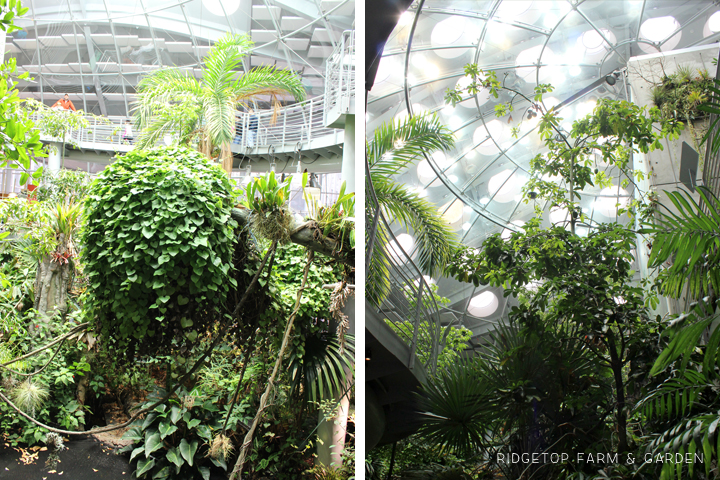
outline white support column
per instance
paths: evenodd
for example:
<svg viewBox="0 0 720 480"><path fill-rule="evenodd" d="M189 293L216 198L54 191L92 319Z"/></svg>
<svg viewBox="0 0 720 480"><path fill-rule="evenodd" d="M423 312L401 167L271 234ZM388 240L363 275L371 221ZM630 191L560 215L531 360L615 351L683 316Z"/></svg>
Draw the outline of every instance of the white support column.
<svg viewBox="0 0 720 480"><path fill-rule="evenodd" d="M58 142L51 142L50 145L48 159L48 168L53 174L58 172L61 168L61 153L62 143Z"/></svg>
<svg viewBox="0 0 720 480"><path fill-rule="evenodd" d="M355 115L347 114L345 120L343 151L343 155L341 171L341 179L346 182L346 192L355 192Z"/></svg>

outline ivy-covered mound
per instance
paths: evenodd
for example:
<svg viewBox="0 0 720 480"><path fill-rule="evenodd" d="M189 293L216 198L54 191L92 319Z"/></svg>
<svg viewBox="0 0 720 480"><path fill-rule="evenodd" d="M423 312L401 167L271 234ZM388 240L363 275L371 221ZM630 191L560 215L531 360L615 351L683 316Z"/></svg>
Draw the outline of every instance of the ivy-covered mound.
<svg viewBox="0 0 720 480"><path fill-rule="evenodd" d="M104 170L92 184L86 203L87 226L83 237L85 269L90 284L89 311L96 323L96 329L108 341L116 341L119 348L157 353L176 347L187 346L225 314L228 292L236 283L231 274L235 222L229 217L235 198L226 174L196 151L180 147L163 147L145 151L132 151Z"/></svg>

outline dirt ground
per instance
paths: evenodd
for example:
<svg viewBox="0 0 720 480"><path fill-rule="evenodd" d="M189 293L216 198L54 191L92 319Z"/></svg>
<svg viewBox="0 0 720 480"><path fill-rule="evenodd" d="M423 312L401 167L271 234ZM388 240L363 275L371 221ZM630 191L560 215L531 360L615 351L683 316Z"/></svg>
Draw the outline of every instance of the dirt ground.
<svg viewBox="0 0 720 480"><path fill-rule="evenodd" d="M66 449L59 453L59 461L54 469L47 467L48 452L45 448L39 449L15 449L4 443L0 444L0 479L15 480L49 480L55 478L74 480L115 480L130 479L132 471L127 458L121 455L116 455L111 446L104 445L95 439L65 440Z"/></svg>

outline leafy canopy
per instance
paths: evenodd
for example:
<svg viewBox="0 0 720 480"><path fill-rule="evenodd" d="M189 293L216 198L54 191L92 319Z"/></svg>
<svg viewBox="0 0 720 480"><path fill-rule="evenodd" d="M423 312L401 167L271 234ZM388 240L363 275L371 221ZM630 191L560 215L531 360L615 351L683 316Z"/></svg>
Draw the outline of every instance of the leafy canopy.
<svg viewBox="0 0 720 480"><path fill-rule="evenodd" d="M145 347L165 348L170 346L172 339L191 342L224 312L226 295L236 281L230 276L235 223L229 216L235 199L231 185L221 169L213 165L198 152L183 147L163 147L145 151L128 153L103 171L93 183L86 201L87 225L84 236L86 270L92 294L88 298L89 311L93 312L98 331L108 339L117 339L121 345L137 343Z"/></svg>

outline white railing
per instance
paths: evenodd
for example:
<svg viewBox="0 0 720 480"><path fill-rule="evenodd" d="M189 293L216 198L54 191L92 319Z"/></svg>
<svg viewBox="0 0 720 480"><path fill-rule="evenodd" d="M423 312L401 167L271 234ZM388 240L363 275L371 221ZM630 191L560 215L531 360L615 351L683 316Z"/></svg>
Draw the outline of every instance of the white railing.
<svg viewBox="0 0 720 480"><path fill-rule="evenodd" d="M312 140L336 134L341 130L325 127L324 118L324 112L328 107L326 102L327 96L322 95L281 109L273 122L273 110L258 111L253 114L245 112L236 112L236 134L234 143L247 147L263 147L287 145L295 146L299 143L308 146ZM250 142L250 124L253 116L257 117L256 138L254 142Z"/></svg>
<svg viewBox="0 0 720 480"><path fill-rule="evenodd" d="M337 109L338 113L348 113L354 95L355 85L355 34L354 30L348 30L343 32L340 42L327 62L325 86L325 96L328 100L328 107L325 111L326 117L325 124L328 124L327 117L327 113L333 109Z"/></svg>
<svg viewBox="0 0 720 480"><path fill-rule="evenodd" d="M278 110L277 116L273 120L274 110L257 111L252 115L246 112L236 112L236 135L233 143L247 147L251 146L249 135L251 118L254 114L257 120L256 137L252 144L253 148L274 146L277 152L282 145L289 145L294 151L300 143L301 149L309 149L311 141L328 136L336 136L340 130L332 128L326 128L324 122L324 112L327 107L325 94ZM123 139L125 122L129 118L122 116L111 116L99 118L92 116L86 116L90 126L86 128L72 129L68 134L67 140L71 141L81 147L114 150L129 150L130 146ZM338 137L335 142L342 143L342 139ZM134 131L134 137L139 133Z"/></svg>

